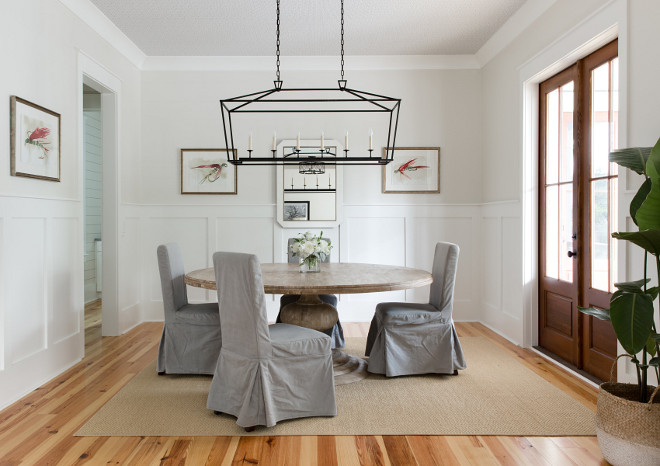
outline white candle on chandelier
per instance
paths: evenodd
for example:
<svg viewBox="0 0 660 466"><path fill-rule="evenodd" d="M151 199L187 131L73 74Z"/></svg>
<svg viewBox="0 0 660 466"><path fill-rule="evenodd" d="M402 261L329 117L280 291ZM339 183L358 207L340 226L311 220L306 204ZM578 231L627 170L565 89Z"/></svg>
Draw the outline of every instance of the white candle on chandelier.
<svg viewBox="0 0 660 466"><path fill-rule="evenodd" d="M345 140L345 145L344 143L345 149L345 150L349 150L348 133L348 131L346 131Z"/></svg>
<svg viewBox="0 0 660 466"><path fill-rule="evenodd" d="M369 139L369 150L373 150L373 130L370 130Z"/></svg>
<svg viewBox="0 0 660 466"><path fill-rule="evenodd" d="M297 138L296 145L296 149L299 150L300 150L300 133L298 133Z"/></svg>
<svg viewBox="0 0 660 466"><path fill-rule="evenodd" d="M248 150L252 150L253 148L253 146L252 133L249 134L248 146Z"/></svg>
<svg viewBox="0 0 660 466"><path fill-rule="evenodd" d="M324 150L324 133L322 130L321 134L320 145L321 150Z"/></svg>
<svg viewBox="0 0 660 466"><path fill-rule="evenodd" d="M274 130L272 141L272 150L277 150L276 136L276 132Z"/></svg>

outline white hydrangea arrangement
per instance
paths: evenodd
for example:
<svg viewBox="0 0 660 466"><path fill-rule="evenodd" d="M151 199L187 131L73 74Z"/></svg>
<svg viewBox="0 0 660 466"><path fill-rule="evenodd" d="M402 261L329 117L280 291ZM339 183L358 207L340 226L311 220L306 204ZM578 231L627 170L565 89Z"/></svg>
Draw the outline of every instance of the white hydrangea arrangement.
<svg viewBox="0 0 660 466"><path fill-rule="evenodd" d="M311 270L318 269L319 265L330 253L332 246L329 240L322 239L323 231L318 237L309 231L302 234L300 234L300 238L295 238L291 248L294 257L300 257L300 267L306 266Z"/></svg>

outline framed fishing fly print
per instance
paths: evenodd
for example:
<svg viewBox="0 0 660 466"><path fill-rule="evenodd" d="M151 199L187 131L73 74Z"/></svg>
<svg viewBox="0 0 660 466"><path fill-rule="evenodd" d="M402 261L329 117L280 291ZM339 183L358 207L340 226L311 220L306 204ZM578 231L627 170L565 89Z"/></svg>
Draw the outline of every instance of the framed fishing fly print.
<svg viewBox="0 0 660 466"><path fill-rule="evenodd" d="M237 194L237 168L229 162L227 149L181 149L181 194Z"/></svg>
<svg viewBox="0 0 660 466"><path fill-rule="evenodd" d="M440 147L403 147L394 149L393 161L383 167L383 193L440 193ZM383 148L384 155L388 148Z"/></svg>
<svg viewBox="0 0 660 466"><path fill-rule="evenodd" d="M20 176L60 182L60 137L61 133L60 120L60 114L23 99L16 96L10 96L10 168L12 176Z"/></svg>

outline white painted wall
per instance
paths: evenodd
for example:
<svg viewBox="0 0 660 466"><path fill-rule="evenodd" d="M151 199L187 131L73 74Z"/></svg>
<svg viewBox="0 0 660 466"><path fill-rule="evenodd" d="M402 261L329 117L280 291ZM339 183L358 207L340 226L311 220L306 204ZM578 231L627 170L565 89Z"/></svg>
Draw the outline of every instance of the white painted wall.
<svg viewBox="0 0 660 466"><path fill-rule="evenodd" d="M382 172L379 167L352 167L344 169L344 221L337 230L323 232L332 236L335 254L343 261L380 263L430 269L436 241L456 241L461 247L455 318L461 321L478 319L476 267L480 248L477 232L481 191L481 117L481 79L479 70L373 70L348 73L349 86L403 99L396 146L411 147L441 147L440 194L383 194L381 184ZM272 87L272 71L145 71L143 75L142 104L142 207L145 320L162 320L162 303L155 253L158 243L177 240L182 246L187 269L211 266L211 256L217 249L257 253L262 263L283 260L287 240L294 232L282 229L276 221L275 167L239 167L237 196L180 195L180 148L219 148L224 146L218 100ZM370 320L376 303L388 300L428 300L426 289L340 297L340 317L346 320ZM322 128L326 139L343 140L347 126L351 136L351 147L359 146L361 133L365 149L369 133L353 130L353 125L360 126L360 121L347 121L321 128L306 117L292 134L278 132L278 139L295 139L299 130L303 139L319 137ZM284 73L285 86L335 86L328 72L299 71ZM254 148L269 149L273 130L271 119L249 128L254 136ZM207 292L189 288L190 299L208 299ZM385 142L375 127L375 149L379 154ZM278 296L269 304L269 317L275 319ZM247 144L247 133L234 138Z"/></svg>
<svg viewBox="0 0 660 466"><path fill-rule="evenodd" d="M0 54L5 72L0 74L0 127L5 128L0 133L0 179L0 408L40 385L80 360L84 352L83 317L83 244L82 173L83 159L79 143L81 127L82 90L79 86L78 67L79 51L84 53L122 80L120 131L122 135L119 149L122 181L121 198L124 203L136 201L139 171L124 162L139 159L139 111L140 71L60 2L51 0L24 0L19 2L3 2L0 8ZM61 114L61 183L9 176L9 95L17 95ZM129 275L134 283L140 283L139 264L133 257L123 264L123 275ZM130 287L140 284L124 284L124 295L131 296ZM133 323L139 321L139 312L134 311ZM128 318L124 328L133 324ZM125 239L131 238L127 227Z"/></svg>

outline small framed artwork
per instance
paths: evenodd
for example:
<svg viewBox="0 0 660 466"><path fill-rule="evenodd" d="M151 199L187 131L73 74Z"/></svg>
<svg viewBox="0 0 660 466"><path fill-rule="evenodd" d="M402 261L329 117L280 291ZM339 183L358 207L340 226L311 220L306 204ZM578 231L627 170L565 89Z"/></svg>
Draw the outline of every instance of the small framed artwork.
<svg viewBox="0 0 660 466"><path fill-rule="evenodd" d="M440 193L440 147L404 148L395 148L393 160L383 167L383 193ZM387 149L383 148L384 154Z"/></svg>
<svg viewBox="0 0 660 466"><path fill-rule="evenodd" d="M227 149L181 149L181 194L237 194L237 171L235 166L229 162Z"/></svg>
<svg viewBox="0 0 660 466"><path fill-rule="evenodd" d="M288 221L304 221L309 220L309 213L310 201L284 201L284 205L283 220Z"/></svg>
<svg viewBox="0 0 660 466"><path fill-rule="evenodd" d="M10 96L10 167L12 176L21 176L60 182L60 143L61 129L60 114L15 96Z"/></svg>

